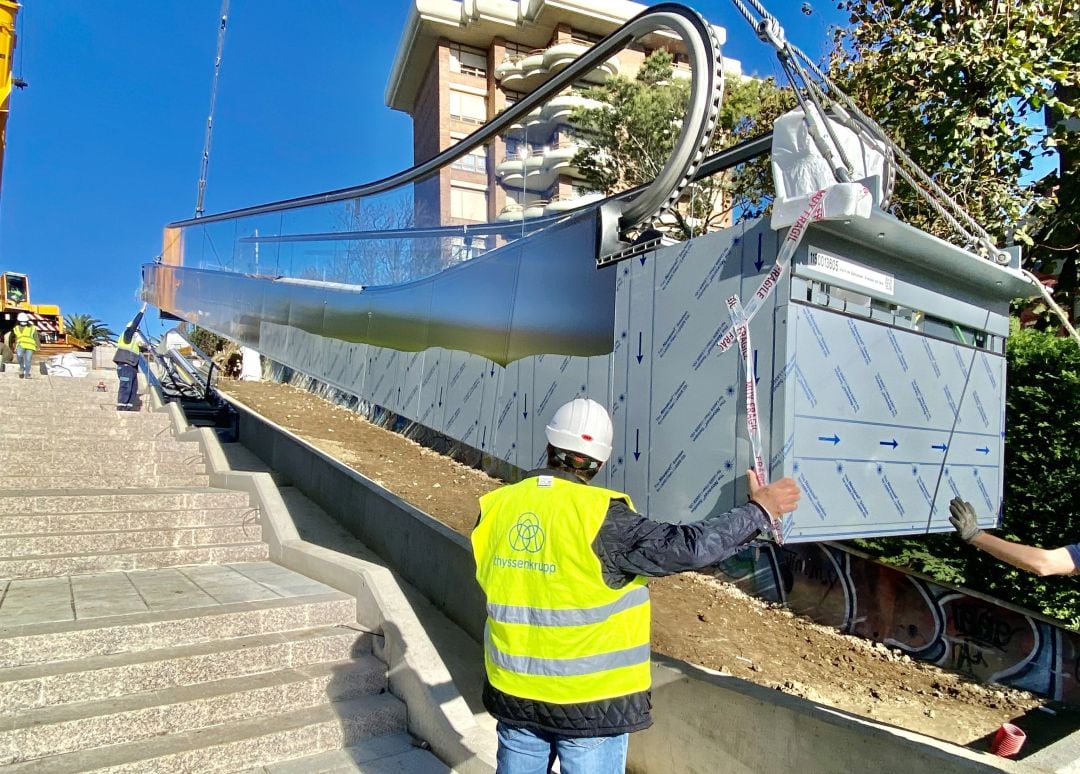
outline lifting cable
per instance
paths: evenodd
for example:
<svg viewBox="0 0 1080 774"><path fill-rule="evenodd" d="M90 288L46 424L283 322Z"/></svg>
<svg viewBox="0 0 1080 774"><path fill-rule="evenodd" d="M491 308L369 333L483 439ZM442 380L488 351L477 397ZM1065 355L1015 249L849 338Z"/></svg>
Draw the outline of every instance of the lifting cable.
<svg viewBox="0 0 1080 774"><path fill-rule="evenodd" d="M222 62L230 0L222 0L217 41L217 45L211 89L210 104L205 133L204 146L201 160L195 216L199 219L204 213L204 198L208 172L215 109L220 71Z"/></svg>
<svg viewBox="0 0 1080 774"><path fill-rule="evenodd" d="M884 147L899 163L886 165L904 179L962 239L966 248L1000 265L1007 265L1011 259L1010 254L997 247L991 235L893 140L880 125L860 109L804 52L786 40L782 27L758 0L732 0L738 11L754 29L760 39L773 47L801 108L810 136L822 157L829 160L836 182L847 182L853 169L834 133L829 118L852 130L862 139ZM1031 271L1021 268L1020 272L1034 287L1050 309L1059 317L1064 328L1074 340L1080 343L1080 336L1063 309L1055 302L1046 286ZM811 106L831 137L833 148L825 142L810 111ZM892 180L883 187L891 192ZM747 2L758 15L755 16L747 6ZM841 156L837 161L833 146Z"/></svg>

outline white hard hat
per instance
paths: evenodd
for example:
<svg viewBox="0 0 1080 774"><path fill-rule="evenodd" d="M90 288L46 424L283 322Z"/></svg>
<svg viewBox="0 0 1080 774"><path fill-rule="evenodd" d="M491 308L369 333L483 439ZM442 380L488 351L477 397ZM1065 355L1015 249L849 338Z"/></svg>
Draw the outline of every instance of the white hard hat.
<svg viewBox="0 0 1080 774"><path fill-rule="evenodd" d="M17 320L21 323L25 323L29 321L29 317L27 313L23 312L19 312L17 316Z"/></svg>
<svg viewBox="0 0 1080 774"><path fill-rule="evenodd" d="M586 398L577 398L560 407L546 427L545 432L548 442L554 447L583 454L602 463L607 461L611 454L613 435L613 426L609 415L605 408L597 402Z"/></svg>

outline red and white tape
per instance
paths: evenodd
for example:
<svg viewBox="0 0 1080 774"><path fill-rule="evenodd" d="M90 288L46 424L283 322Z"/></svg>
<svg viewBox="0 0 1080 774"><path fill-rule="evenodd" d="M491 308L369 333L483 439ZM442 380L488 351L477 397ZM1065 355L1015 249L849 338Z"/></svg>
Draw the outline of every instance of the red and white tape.
<svg viewBox="0 0 1080 774"><path fill-rule="evenodd" d="M774 264L762 281L749 302L744 307L738 295L729 296L727 303L732 325L718 340L717 345L723 353L738 342L744 363L747 429L752 449L754 471L761 486L767 484L767 478L762 450L760 426L749 326L752 319L763 307L764 303L779 284L780 279L790 263L809 226L815 222L826 219L825 199L829 189L821 189L810 195L806 208L791 226ZM773 538L777 544L782 544L782 516L774 516L772 520ZM869 191L864 187L860 195L869 197Z"/></svg>

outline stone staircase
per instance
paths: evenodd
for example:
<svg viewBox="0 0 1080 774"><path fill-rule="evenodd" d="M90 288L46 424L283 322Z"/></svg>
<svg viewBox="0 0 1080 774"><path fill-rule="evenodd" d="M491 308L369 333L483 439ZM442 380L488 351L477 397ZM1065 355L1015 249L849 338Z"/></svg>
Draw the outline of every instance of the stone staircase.
<svg viewBox="0 0 1080 774"><path fill-rule="evenodd" d="M387 692L386 666L371 651L381 638L356 626L355 599L268 561L257 513L243 493L211 489L198 445L176 441L166 413L115 412L116 380L105 376L106 393L95 390L101 374L85 379L35 377L28 381L0 373L0 458L6 474L0 481L0 771L5 772L348 772L444 772L448 769L406 734L406 706Z"/></svg>

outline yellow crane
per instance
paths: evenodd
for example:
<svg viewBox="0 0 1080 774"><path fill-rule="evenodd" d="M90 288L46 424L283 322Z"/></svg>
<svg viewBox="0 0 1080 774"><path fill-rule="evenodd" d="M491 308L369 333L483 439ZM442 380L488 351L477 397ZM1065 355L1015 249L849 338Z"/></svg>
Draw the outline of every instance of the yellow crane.
<svg viewBox="0 0 1080 774"><path fill-rule="evenodd" d="M16 17L21 5L11 0L0 0L0 182L2 182L3 159L6 142L6 129L9 112L10 97L13 86L21 85L13 80L13 57L16 44Z"/></svg>

